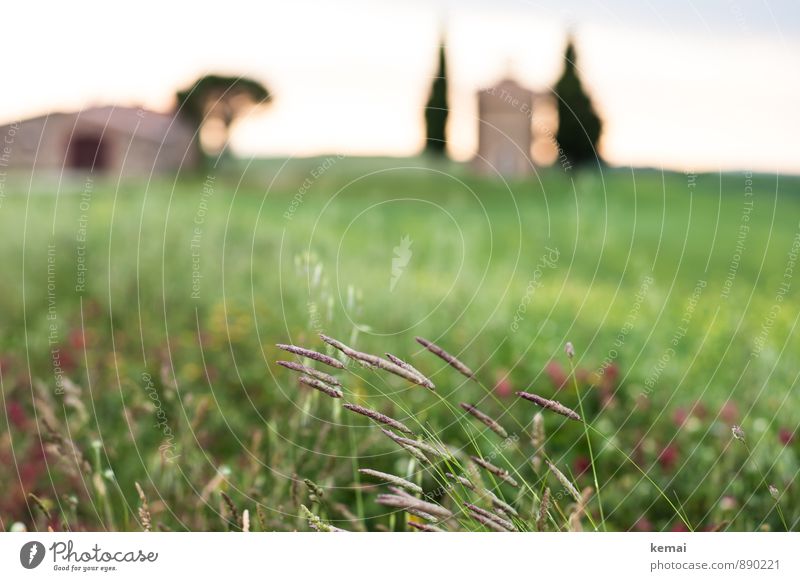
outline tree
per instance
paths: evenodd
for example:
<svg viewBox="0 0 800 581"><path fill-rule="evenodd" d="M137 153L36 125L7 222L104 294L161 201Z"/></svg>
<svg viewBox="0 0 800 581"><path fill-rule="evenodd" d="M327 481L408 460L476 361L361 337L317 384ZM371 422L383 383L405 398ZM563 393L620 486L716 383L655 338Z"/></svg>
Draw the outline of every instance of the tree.
<svg viewBox="0 0 800 581"><path fill-rule="evenodd" d="M596 151L603 123L594 109L589 96L585 90L579 77L576 65L576 53L573 41L569 38L564 57L564 70L554 89L557 102L559 123L556 138L559 146L570 161L576 165L594 161L599 159Z"/></svg>
<svg viewBox="0 0 800 581"><path fill-rule="evenodd" d="M267 103L272 98L269 92L259 81L245 77L232 77L217 75L206 75L201 77L185 90L178 91L176 95L179 115L191 123L196 129L196 144L202 157L220 155L225 149L233 122L249 109Z"/></svg>
<svg viewBox="0 0 800 581"><path fill-rule="evenodd" d="M426 139L425 152L441 156L446 155L446 129L448 114L446 64L445 46L443 42L439 48L439 55L438 72L432 83L430 95L425 108Z"/></svg>

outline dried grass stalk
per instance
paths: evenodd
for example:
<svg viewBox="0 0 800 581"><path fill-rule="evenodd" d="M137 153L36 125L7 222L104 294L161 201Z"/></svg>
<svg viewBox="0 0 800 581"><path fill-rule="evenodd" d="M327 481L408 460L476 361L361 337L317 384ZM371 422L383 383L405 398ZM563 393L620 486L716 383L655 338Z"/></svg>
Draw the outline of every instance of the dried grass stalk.
<svg viewBox="0 0 800 581"><path fill-rule="evenodd" d="M404 508L405 512L428 521L432 523L439 523L440 519L430 514L418 509L412 508Z"/></svg>
<svg viewBox="0 0 800 581"><path fill-rule="evenodd" d="M471 512L482 516L495 522L508 531L512 531L516 530L512 522L497 515L470 503L464 503L464 506Z"/></svg>
<svg viewBox="0 0 800 581"><path fill-rule="evenodd" d="M421 494L423 493L423 489L418 485L398 476L371 469L364 468L359 470L360 473L377 478L384 481L404 489L412 493Z"/></svg>
<svg viewBox="0 0 800 581"><path fill-rule="evenodd" d="M517 511L515 508L498 497L493 493L491 491L485 490L485 495L494 507L504 512L513 516L517 517L519 516Z"/></svg>
<svg viewBox="0 0 800 581"><path fill-rule="evenodd" d="M549 487L546 487L540 502L536 525L538 531L544 531L547 523L551 492Z"/></svg>
<svg viewBox="0 0 800 581"><path fill-rule="evenodd" d="M353 349L343 343L324 334L320 334L320 338L325 342L339 350L347 356L373 367L382 369L407 380L412 383L423 386L429 389L433 390L433 384L416 373L410 371L388 360L381 357Z"/></svg>
<svg viewBox="0 0 800 581"><path fill-rule="evenodd" d="M581 421L580 417L577 413L558 402L554 400L550 400L537 395L526 392L517 392L517 395L522 398L532 402L541 407L552 411L575 421Z"/></svg>
<svg viewBox="0 0 800 581"><path fill-rule="evenodd" d="M414 522L416 521L409 521L408 525L414 528L424 532L445 532L444 529L429 524Z"/></svg>
<svg viewBox="0 0 800 581"><path fill-rule="evenodd" d="M343 395L342 391L319 380L302 374L299 378L300 382L313 388L333 398L342 398Z"/></svg>
<svg viewBox="0 0 800 581"><path fill-rule="evenodd" d="M467 403L460 403L460 406L466 411L485 425L494 432L503 438L507 438L509 433L496 421L486 414L477 409L475 406Z"/></svg>
<svg viewBox="0 0 800 581"><path fill-rule="evenodd" d="M345 369L344 365L336 359L327 355L308 349L292 345L282 344L276 344L278 348L291 353L314 360L338 369Z"/></svg>
<svg viewBox="0 0 800 581"><path fill-rule="evenodd" d="M576 501L580 502L581 496L577 489L563 473L551 462L547 460L547 466L557 479L561 485L565 488Z"/></svg>
<svg viewBox="0 0 800 581"><path fill-rule="evenodd" d="M462 374L470 379L474 379L474 374L471 369L458 359L434 343L422 337L417 337L415 338L417 342L429 351L439 357Z"/></svg>
<svg viewBox="0 0 800 581"><path fill-rule="evenodd" d="M508 470L498 467L491 463L477 456L470 456L472 461L482 468L493 474L502 480L515 487L520 486L512 476Z"/></svg>
<svg viewBox="0 0 800 581"><path fill-rule="evenodd" d="M392 354L387 352L386 355L389 360L394 363L400 367L405 369L412 373L416 374L419 378L425 382L424 385L432 390L435 389L435 386L431 380L413 366L405 361L397 357Z"/></svg>
<svg viewBox="0 0 800 581"><path fill-rule="evenodd" d="M406 442L410 440L403 438L386 429L381 428L381 432L396 443L422 463L426 464L430 462L428 458L416 447L408 445Z"/></svg>
<svg viewBox="0 0 800 581"><path fill-rule="evenodd" d="M533 423L531 441L534 451L531 461L534 471L539 475L545 452L544 448L546 435L545 435L544 419L541 412L537 412L533 419Z"/></svg>
<svg viewBox="0 0 800 581"><path fill-rule="evenodd" d="M408 434L413 434L412 430L404 424L397 420L378 412L355 404L345 403L343 407L355 413L357 413L369 418L377 422L391 427L401 432Z"/></svg>
<svg viewBox="0 0 800 581"><path fill-rule="evenodd" d="M474 520L496 532L510 532L492 519L477 513L469 512L468 515Z"/></svg>
<svg viewBox="0 0 800 581"><path fill-rule="evenodd" d="M376 503L386 506L404 509L402 510L421 512L441 520L447 520L454 516L452 512L440 505L419 499L410 495L399 489L393 488L394 494L382 494L377 496Z"/></svg>
<svg viewBox="0 0 800 581"><path fill-rule="evenodd" d="M142 527L145 532L150 532L152 529L152 518L148 502L145 494L142 488L138 482L135 482L135 487L140 500L141 505L138 509L138 513Z"/></svg>
<svg viewBox="0 0 800 581"><path fill-rule="evenodd" d="M236 506L233 502L229 495L222 491L220 491L220 495L231 517L231 521L241 530L243 523Z"/></svg>
<svg viewBox="0 0 800 581"><path fill-rule="evenodd" d="M332 386L341 386L340 381L332 375L319 371L315 369L296 362L280 360L276 363L288 369L296 371L320 380Z"/></svg>
<svg viewBox="0 0 800 581"><path fill-rule="evenodd" d="M462 485L470 490L475 491L476 489L475 485L467 478L462 476L458 476L453 474L449 472L445 472L445 476L449 479Z"/></svg>
<svg viewBox="0 0 800 581"><path fill-rule="evenodd" d="M569 515L568 520L570 530L574 532L583 532L582 517L584 516L586 507L590 498L593 493L593 487L587 487L582 492L580 498L576 503L573 512Z"/></svg>
<svg viewBox="0 0 800 581"><path fill-rule="evenodd" d="M412 447L430 456L439 458L448 459L452 457L447 451L438 448L427 443L421 441L403 437L384 429L381 430L389 437L399 444L408 447Z"/></svg>

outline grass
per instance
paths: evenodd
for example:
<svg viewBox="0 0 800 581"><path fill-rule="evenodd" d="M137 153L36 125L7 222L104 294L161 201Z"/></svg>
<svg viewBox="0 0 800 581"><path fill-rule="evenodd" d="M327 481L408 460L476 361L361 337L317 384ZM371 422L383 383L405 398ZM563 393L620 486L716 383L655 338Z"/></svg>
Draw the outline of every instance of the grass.
<svg viewBox="0 0 800 581"><path fill-rule="evenodd" d="M358 476L360 467L396 474L434 489L439 485L407 463L407 454L361 419L331 407L325 395L298 386L295 373L276 364L279 342L322 349L321 331L369 353L391 352L432 378L437 393L394 379L359 373L343 381L348 400L397 417L428 437L470 445L536 492L525 507L534 511L545 489L520 450L530 437L531 404L514 399L513 391L530 391L557 399L590 419L589 430L547 417L547 448L554 462L578 486L601 489L604 515L592 497L585 517L609 530L691 528L744 530L797 528L798 408L796 401L798 336L792 253L800 224L800 179L780 176L686 175L622 170L561 175L555 169L510 184L474 177L462 166L413 160L335 160L320 171L323 160L257 163L222 169L210 179L184 178L125 184L74 177L61 183L8 178L0 204L4 277L0 277L0 366L4 406L0 458L13 469L0 476L9 497L0 503L2 526L139 529L142 487L153 528L217 530L237 526L223 492L240 513L249 508L252 530L307 528L301 505L338 528L404 528L404 521L374 502L373 483ZM481 422L465 420L459 402L475 405L519 438L520 445L498 451ZM470 366L478 381L470 381L414 344L415 335L427 336ZM568 340L576 346L574 377L583 398L576 397L562 348ZM747 430L749 451L731 441L733 422ZM304 478L325 490L324 500L311 504ZM31 492L51 514L31 506ZM500 485L504 500L518 500ZM780 490L778 505L767 486Z"/></svg>

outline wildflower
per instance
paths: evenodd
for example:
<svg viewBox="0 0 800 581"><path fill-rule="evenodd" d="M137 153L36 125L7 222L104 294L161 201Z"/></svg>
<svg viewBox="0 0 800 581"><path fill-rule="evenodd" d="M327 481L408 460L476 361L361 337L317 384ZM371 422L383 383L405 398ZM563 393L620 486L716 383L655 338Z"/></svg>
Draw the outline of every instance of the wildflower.
<svg viewBox="0 0 800 581"><path fill-rule="evenodd" d="M571 342L567 342L564 347L565 352L568 357L568 358L573 359L575 355L575 352L573 344Z"/></svg>
<svg viewBox="0 0 800 581"><path fill-rule="evenodd" d="M568 377L563 367L556 361L551 361L546 365L545 371L555 388L558 390L562 389L567 383Z"/></svg>
<svg viewBox="0 0 800 581"><path fill-rule="evenodd" d="M780 496L780 492L774 485L770 484L768 488L770 494L775 500L779 500Z"/></svg>
<svg viewBox="0 0 800 581"><path fill-rule="evenodd" d="M790 445L794 440L794 433L787 428L781 428L778 435L781 443L785 446Z"/></svg>
<svg viewBox="0 0 800 581"><path fill-rule="evenodd" d="M731 428L732 433L734 438L740 441L745 442L745 434L743 429L738 425L734 424Z"/></svg>
<svg viewBox="0 0 800 581"><path fill-rule="evenodd" d="M573 462L573 471L577 478L590 469L591 465L590 459L585 456L578 456Z"/></svg>
<svg viewBox="0 0 800 581"><path fill-rule="evenodd" d="M497 373L497 378L494 387L494 391L499 397L503 398L511 396L513 393L513 386L508 376L508 372L503 370Z"/></svg>
<svg viewBox="0 0 800 581"><path fill-rule="evenodd" d="M682 407L678 407L673 413L672 419L675 426L679 428L683 427L687 421L689 417L689 413L687 412L686 408Z"/></svg>
<svg viewBox="0 0 800 581"><path fill-rule="evenodd" d="M678 462L679 456L678 446L672 443L664 447L659 455L658 460L659 463L664 470L672 470Z"/></svg>
<svg viewBox="0 0 800 581"><path fill-rule="evenodd" d="M729 424L737 421L739 417L739 411L738 407L735 402L731 401L727 401L722 407L719 414L722 421Z"/></svg>

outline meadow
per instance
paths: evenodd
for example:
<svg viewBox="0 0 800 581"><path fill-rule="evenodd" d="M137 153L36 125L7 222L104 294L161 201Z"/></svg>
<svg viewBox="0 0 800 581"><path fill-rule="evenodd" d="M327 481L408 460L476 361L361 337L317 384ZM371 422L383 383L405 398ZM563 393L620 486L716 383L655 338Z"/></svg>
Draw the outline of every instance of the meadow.
<svg viewBox="0 0 800 581"><path fill-rule="evenodd" d="M231 164L203 175L125 182L82 176L8 177L1 190L0 373L4 411L1 415L0 527L141 530L302 530L332 526L348 530L406 530L424 521L376 498L385 486L358 470L371 469L403 476L457 516L458 529L486 529L451 498L441 476L476 454L504 466L523 485L520 490L484 471L487 490L515 508L514 527L523 530L797 530L800 517L799 464L797 256L800 251L800 179L775 175L664 173L652 170L545 170L525 180L507 181L474 176L466 166L415 159L350 159L335 157ZM454 447L448 469L430 468L363 418L305 384L275 361L290 357L274 345L289 342L332 355L320 332L372 354L392 352L436 383L436 393L375 369L350 366L340 377L346 400L391 415L431 441ZM522 390L580 409L589 429L519 398ZM476 376L469 380L413 340L417 335L432 340L469 366ZM457 407L471 403L503 425L504 438ZM540 460L552 461L579 493L577 497ZM549 487L551 514L540 522L542 496ZM742 426L744 443L732 436L733 425ZM575 347L574 359L563 352L567 341Z"/></svg>

